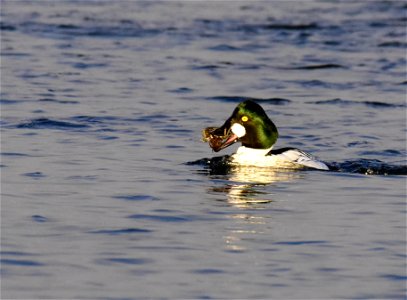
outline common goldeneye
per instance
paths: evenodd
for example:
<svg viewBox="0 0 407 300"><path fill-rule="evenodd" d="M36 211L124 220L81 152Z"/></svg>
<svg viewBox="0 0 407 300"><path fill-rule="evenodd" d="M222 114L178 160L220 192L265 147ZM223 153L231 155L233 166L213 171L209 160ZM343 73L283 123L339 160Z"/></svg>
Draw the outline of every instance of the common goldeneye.
<svg viewBox="0 0 407 300"><path fill-rule="evenodd" d="M250 99L239 104L235 109L232 114L221 127L217 128L211 127L206 128L203 133L204 140L208 141L213 150L217 152L229 146L238 141L242 144L238 149L231 157L231 163L239 165L269 167L286 168L301 168L306 167L323 170L329 170L328 166L307 153L295 148L283 148L274 150L272 146L276 143L278 136L278 131L275 125L270 119L260 105Z"/></svg>

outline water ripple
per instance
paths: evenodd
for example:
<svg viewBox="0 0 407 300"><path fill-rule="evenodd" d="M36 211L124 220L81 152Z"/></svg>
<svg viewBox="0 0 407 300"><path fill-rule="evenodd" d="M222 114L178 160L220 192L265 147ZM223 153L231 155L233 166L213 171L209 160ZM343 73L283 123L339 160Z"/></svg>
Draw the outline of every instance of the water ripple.
<svg viewBox="0 0 407 300"><path fill-rule="evenodd" d="M287 104L291 102L291 100L282 98L256 98L248 96L212 96L214 97L210 97L206 98L209 100L213 100L230 103L239 103L248 99L250 99L260 103L265 103L275 105L283 105Z"/></svg>
<svg viewBox="0 0 407 300"><path fill-rule="evenodd" d="M89 126L87 125L69 122L57 120L54 120L46 118L39 118L27 122L23 122L16 125L16 128L42 129L62 129L60 130L69 129L79 129L88 128Z"/></svg>
<svg viewBox="0 0 407 300"><path fill-rule="evenodd" d="M34 215L31 217L33 221L39 223L43 223L48 222L48 218L45 217L40 215Z"/></svg>
<svg viewBox="0 0 407 300"><path fill-rule="evenodd" d="M126 228L122 229L107 229L90 231L87 233L97 234L112 235L116 236L117 235L139 234L140 233L150 233L153 231L152 230L137 228Z"/></svg>
<svg viewBox="0 0 407 300"><path fill-rule="evenodd" d="M100 259L96 261L100 264L105 264L109 265L110 264L117 264L136 265L142 265L146 264L151 263L155 260L143 258L108 258L104 259Z"/></svg>
<svg viewBox="0 0 407 300"><path fill-rule="evenodd" d="M403 165L394 165L383 162L379 160L373 159L358 159L356 160L351 160L343 162L338 162L328 163L329 168L334 171L351 173L355 173L371 175L407 175L407 166Z"/></svg>
<svg viewBox="0 0 407 300"><path fill-rule="evenodd" d="M329 63L328 64L324 64L310 65L295 67L294 67L290 69L299 70L310 70L327 69L334 69L345 68L345 67L339 64Z"/></svg>
<svg viewBox="0 0 407 300"><path fill-rule="evenodd" d="M18 30L30 34L56 34L75 37L79 36L100 37L150 37L159 34L163 32L161 28L158 29L154 28L142 28L141 26L134 23L129 24L119 22L116 24L107 25L101 21L99 24L95 22L85 22L79 25L62 23L58 23L54 24L31 21L27 21L17 24L9 24L3 25L2 30Z"/></svg>
<svg viewBox="0 0 407 300"><path fill-rule="evenodd" d="M31 172L29 173L25 173L21 175L25 176L30 177L34 179L40 179L46 177L46 175L45 175L41 172Z"/></svg>
<svg viewBox="0 0 407 300"><path fill-rule="evenodd" d="M128 216L128 218L135 219L143 219L156 221L163 222L171 222L169 223L176 222L187 222L196 220L196 219L191 217L177 216L153 215L139 214L136 214Z"/></svg>
<svg viewBox="0 0 407 300"><path fill-rule="evenodd" d="M14 259L3 259L3 257L0 261L2 265L9 265L20 266L31 267L44 266L44 264L39 262L30 260Z"/></svg>
<svg viewBox="0 0 407 300"><path fill-rule="evenodd" d="M42 98L37 101L44 102L54 103L63 104L77 104L81 103L79 101L71 100L59 100L51 98Z"/></svg>
<svg viewBox="0 0 407 300"><path fill-rule="evenodd" d="M157 200L159 199L155 197L150 195L141 194L138 194L134 195L123 195L113 196L113 198L122 200L131 201L148 201Z"/></svg>
<svg viewBox="0 0 407 300"><path fill-rule="evenodd" d="M343 106L348 105L364 105L375 108L389 108L406 107L406 104L400 104L388 103L377 101L360 101L346 100L338 98L334 98L336 99L322 100L310 102L306 102L312 104L325 105L329 104L330 105L339 105Z"/></svg>
<svg viewBox="0 0 407 300"><path fill-rule="evenodd" d="M317 240L303 240L301 241L283 241L272 243L275 245L284 245L291 246L308 245L320 245L327 244L327 241Z"/></svg>

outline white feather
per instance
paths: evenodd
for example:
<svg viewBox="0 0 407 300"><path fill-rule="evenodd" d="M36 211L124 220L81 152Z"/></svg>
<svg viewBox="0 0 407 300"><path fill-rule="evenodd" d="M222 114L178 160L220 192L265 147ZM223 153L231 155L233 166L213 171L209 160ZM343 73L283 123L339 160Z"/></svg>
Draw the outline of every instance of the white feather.
<svg viewBox="0 0 407 300"><path fill-rule="evenodd" d="M307 167L323 170L329 170L328 166L322 162L319 161L307 153L300 150L294 149L287 150L280 154L272 155L266 155L272 148L266 149L253 149L242 146L238 148L236 153L232 155L232 161L236 164L241 165L252 166L265 167L286 168L297 169Z"/></svg>
<svg viewBox="0 0 407 300"><path fill-rule="evenodd" d="M296 163L307 167L324 170L329 170L328 166L324 163L319 161L309 154L297 149L292 149L284 152L274 156L282 156L288 160L294 163Z"/></svg>
<svg viewBox="0 0 407 300"><path fill-rule="evenodd" d="M239 138L243 137L246 133L246 130L244 126L238 123L234 123L231 127L231 131Z"/></svg>

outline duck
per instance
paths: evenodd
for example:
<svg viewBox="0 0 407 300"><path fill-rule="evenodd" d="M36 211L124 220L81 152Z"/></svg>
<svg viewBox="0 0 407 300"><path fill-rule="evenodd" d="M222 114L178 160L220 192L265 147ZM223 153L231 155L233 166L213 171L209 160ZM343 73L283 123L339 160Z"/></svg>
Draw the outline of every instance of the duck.
<svg viewBox="0 0 407 300"><path fill-rule="evenodd" d="M308 153L293 147L286 147L278 149L272 149L279 136L278 130L276 126L268 116L264 110L259 104L252 100L247 100L238 104L229 118L224 123L221 127L207 127L206 134L210 145L213 151L217 152L222 150L237 142L241 142L241 145L234 154L231 155L229 160L233 165L244 166L287 168L295 169L308 168L320 170L329 170L327 164L317 159Z"/></svg>

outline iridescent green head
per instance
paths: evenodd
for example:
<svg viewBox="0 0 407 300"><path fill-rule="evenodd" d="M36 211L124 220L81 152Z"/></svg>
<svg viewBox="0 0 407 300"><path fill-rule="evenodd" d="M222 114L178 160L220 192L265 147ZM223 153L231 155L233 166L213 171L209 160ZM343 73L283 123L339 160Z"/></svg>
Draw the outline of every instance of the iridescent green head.
<svg viewBox="0 0 407 300"><path fill-rule="evenodd" d="M220 127L213 131L213 135L224 136L224 142L214 148L215 151L219 151L237 141L241 142L243 146L256 149L267 149L274 145L278 137L278 130L274 124L267 115L261 106L251 100L243 101L237 106L228 120Z"/></svg>

